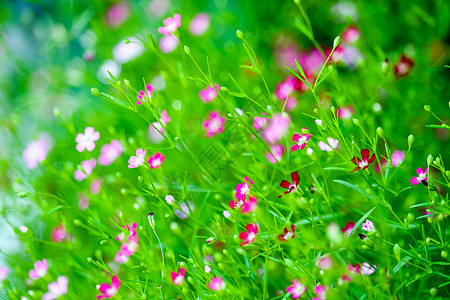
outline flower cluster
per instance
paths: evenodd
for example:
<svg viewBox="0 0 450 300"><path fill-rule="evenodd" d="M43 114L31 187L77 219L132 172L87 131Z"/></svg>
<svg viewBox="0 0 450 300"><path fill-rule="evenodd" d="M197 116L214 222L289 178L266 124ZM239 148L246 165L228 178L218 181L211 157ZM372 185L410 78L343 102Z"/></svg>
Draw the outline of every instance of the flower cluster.
<svg viewBox="0 0 450 300"><path fill-rule="evenodd" d="M137 223L132 223L132 225L127 224L122 227L125 231L117 235L116 239L122 243L120 249L116 254L114 260L117 262L122 264L127 262L130 256L134 254L138 249L138 241L139 239L136 231L137 227Z"/></svg>

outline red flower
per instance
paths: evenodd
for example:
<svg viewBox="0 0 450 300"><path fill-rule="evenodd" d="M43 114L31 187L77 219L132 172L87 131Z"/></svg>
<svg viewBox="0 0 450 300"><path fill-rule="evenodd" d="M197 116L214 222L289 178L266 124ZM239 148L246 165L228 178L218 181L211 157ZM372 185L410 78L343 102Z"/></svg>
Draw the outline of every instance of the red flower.
<svg viewBox="0 0 450 300"><path fill-rule="evenodd" d="M402 55L399 61L394 67L394 74L396 77L400 77L407 76L410 72L414 65L414 61L402 54Z"/></svg>
<svg viewBox="0 0 450 300"><path fill-rule="evenodd" d="M279 234L277 238L281 241L284 242L294 238L295 236L295 225L291 225L291 230L288 230L286 226L284 229L284 234Z"/></svg>
<svg viewBox="0 0 450 300"><path fill-rule="evenodd" d="M290 193L297 189L300 180L299 176L298 171L296 171L291 173L292 184L286 180L282 180L280 184L281 187L288 189L288 190L283 193L283 194L278 196L278 198L280 198L285 194Z"/></svg>
<svg viewBox="0 0 450 300"><path fill-rule="evenodd" d="M368 149L362 149L361 152L361 159L358 157L354 156L351 160L357 167L350 172L351 173L356 171L359 169L363 170L367 168L368 168L369 164L373 162L375 158L375 154L371 154L373 155L369 158L370 153Z"/></svg>

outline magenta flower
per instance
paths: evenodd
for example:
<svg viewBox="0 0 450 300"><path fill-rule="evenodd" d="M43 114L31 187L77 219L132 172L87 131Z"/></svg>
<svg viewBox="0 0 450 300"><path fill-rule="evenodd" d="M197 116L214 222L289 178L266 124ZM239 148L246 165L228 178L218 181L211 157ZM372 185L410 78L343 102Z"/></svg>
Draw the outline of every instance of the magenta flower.
<svg viewBox="0 0 450 300"><path fill-rule="evenodd" d="M394 67L394 74L397 78L405 76L407 76L410 72L414 65L414 61L403 54L402 55L399 61L399 62L396 63Z"/></svg>
<svg viewBox="0 0 450 300"><path fill-rule="evenodd" d="M163 22L164 26L158 28L158 32L167 36L171 34L177 30L181 25L181 15L179 14L175 14L174 17L170 17L166 18Z"/></svg>
<svg viewBox="0 0 450 300"><path fill-rule="evenodd" d="M290 96L297 90L299 90L301 85L301 81L293 76L288 76L284 81L276 85L275 96L277 100L281 100L284 101Z"/></svg>
<svg viewBox="0 0 450 300"><path fill-rule="evenodd" d="M97 162L95 158L92 158L92 159L84 161L81 162L81 166L84 171L84 173L82 170L76 169L74 173L74 178L79 182L85 179L91 174L92 174L93 170L95 167Z"/></svg>
<svg viewBox="0 0 450 300"><path fill-rule="evenodd" d="M222 278L220 277L213 277L208 285L208 289L209 288L212 290L217 291L224 290L226 286L226 285Z"/></svg>
<svg viewBox="0 0 450 300"><path fill-rule="evenodd" d="M62 222L59 226L55 226L52 230L51 235L50 237L52 241L58 243L62 242L66 240L68 236L67 235L66 229L63 223Z"/></svg>
<svg viewBox="0 0 450 300"><path fill-rule="evenodd" d="M128 255L124 252L120 250L116 253L116 257L115 255L114 260L115 261L120 264L124 264L124 263L128 262L129 259L129 255Z"/></svg>
<svg viewBox="0 0 450 300"><path fill-rule="evenodd" d="M138 94L135 96L139 99L135 101L137 105L141 105L144 103L142 102L147 102L146 100L150 101L152 97L153 93L153 88L151 84L147 84L146 86L146 90L140 90Z"/></svg>
<svg viewBox="0 0 450 300"><path fill-rule="evenodd" d="M295 225L291 225L291 230L288 230L287 227L284 227L284 234L279 234L277 237L279 241L284 242L288 241L294 238L295 236Z"/></svg>
<svg viewBox="0 0 450 300"><path fill-rule="evenodd" d="M422 183L426 186L428 186L428 181L427 183L428 175L427 177L428 172L428 168L427 166L424 172L422 168L418 168L416 171L418 177L412 177L410 181L413 185L418 185L416 184Z"/></svg>
<svg viewBox="0 0 450 300"><path fill-rule="evenodd" d="M208 86L204 89L199 91L199 98L204 101L202 102L208 103L212 101L217 97L218 93L217 91L221 90L219 85L214 83L214 88L213 88L210 86Z"/></svg>
<svg viewBox="0 0 450 300"><path fill-rule="evenodd" d="M314 297L310 300L326 300L326 285L325 287L319 284L315 287L314 292L317 296L318 297Z"/></svg>
<svg viewBox="0 0 450 300"><path fill-rule="evenodd" d="M49 291L42 296L42 300L53 300L57 298L66 294L67 294L68 288L68 278L65 276L58 276L57 281L52 282L48 285L48 289Z"/></svg>
<svg viewBox="0 0 450 300"><path fill-rule="evenodd" d="M96 299L99 299L110 298L116 295L120 287L122 282L119 280L117 276L113 276L111 285L105 284L107 283L102 283L99 288L99 290L102 294L101 295L97 295Z"/></svg>
<svg viewBox="0 0 450 300"><path fill-rule="evenodd" d="M361 159L358 157L354 156L351 160L355 165L358 165L349 173L352 173L360 169L363 170L364 170L369 167L369 166L375 159L375 154L371 154L373 155L369 158L370 153L368 149L362 149L361 152Z"/></svg>
<svg viewBox="0 0 450 300"><path fill-rule="evenodd" d="M147 150L142 150L144 149L140 148L136 150L136 156L131 156L129 160L128 161L128 168L136 168L140 166L145 161L145 157Z"/></svg>
<svg viewBox="0 0 450 300"><path fill-rule="evenodd" d="M360 271L362 276L365 276L373 274L377 268L376 264L371 266L368 262L364 262L361 267L361 271Z"/></svg>
<svg viewBox="0 0 450 300"><path fill-rule="evenodd" d="M209 16L205 13L198 13L198 14L194 16L189 25L189 29L192 35L199 36L203 35L206 31L210 25L211 20Z"/></svg>
<svg viewBox="0 0 450 300"><path fill-rule="evenodd" d="M164 36L159 40L159 47L162 53L169 53L175 50L177 47L180 41L175 35L171 34L170 35Z"/></svg>
<svg viewBox="0 0 450 300"><path fill-rule="evenodd" d="M252 179L251 181L246 175L241 183L237 184L235 190L235 197L236 199L240 199L245 198L248 193L249 193L251 186L253 183Z"/></svg>
<svg viewBox="0 0 450 300"><path fill-rule="evenodd" d="M275 164L281 161L282 156L284 152L284 148L282 145L278 144L272 144L274 145L270 145L271 153L267 151L265 153L266 159L273 164Z"/></svg>
<svg viewBox="0 0 450 300"><path fill-rule="evenodd" d="M244 241L239 245L244 246L255 241L258 232L258 228L256 224L252 223L251 223L246 226L246 228L247 232L242 232L239 234L239 238Z"/></svg>
<svg viewBox="0 0 450 300"><path fill-rule="evenodd" d="M135 253L138 249L139 244L138 243L138 237L137 235L135 236L131 236L127 237L127 242L126 242L122 244L119 252L124 253L122 254L128 257L129 257Z"/></svg>
<svg viewBox="0 0 450 300"><path fill-rule="evenodd" d="M86 149L90 152L95 148L95 141L96 141L100 138L100 134L92 127L87 127L85 128L85 132L84 134L80 133L78 133L76 138L75 140L77 144L76 149L77 151L82 152Z"/></svg>
<svg viewBox="0 0 450 300"><path fill-rule="evenodd" d="M301 149L301 150L305 148L308 140L310 139L311 135L307 127L303 127L305 128L302 128L302 135L296 133L292 136L292 140L297 143L291 146L291 151L295 151L299 149Z"/></svg>
<svg viewBox="0 0 450 300"><path fill-rule="evenodd" d="M133 222L131 226L128 224L125 225L127 226L122 226L122 228L127 232L121 232L118 236L117 234L116 238L118 241L123 241L126 237L130 236L132 237L137 235L136 228L137 230L137 223Z"/></svg>
<svg viewBox="0 0 450 300"><path fill-rule="evenodd" d="M121 154L123 150L121 143L117 140L113 140L109 143L111 144L106 144L102 147L100 151L101 153L98 159L98 161L100 165L111 165Z"/></svg>
<svg viewBox="0 0 450 300"><path fill-rule="evenodd" d="M48 264L46 259L42 259L41 261L36 261L34 264L34 269L31 269L29 272L29 277L34 280L45 276L48 270Z"/></svg>
<svg viewBox="0 0 450 300"><path fill-rule="evenodd" d="M9 273L9 268L5 266L0 266L0 282L4 281L7 277Z"/></svg>
<svg viewBox="0 0 450 300"><path fill-rule="evenodd" d="M362 224L362 230L369 232L374 230L375 228L373 222L368 219Z"/></svg>
<svg viewBox="0 0 450 300"><path fill-rule="evenodd" d="M278 143L281 138L283 138L288 131L290 124L291 121L289 115L285 113L281 114L274 115L270 120L269 125L263 130L262 135L263 139L268 143L273 144Z"/></svg>
<svg viewBox="0 0 450 300"><path fill-rule="evenodd" d="M171 120L170 116L168 115L167 110L163 110L161 113L161 118L160 120L163 125L166 126L166 124L170 122Z"/></svg>
<svg viewBox="0 0 450 300"><path fill-rule="evenodd" d="M288 193L290 193L294 191L298 188L298 186L300 179L298 172L299 171L295 171L291 173L291 177L292 183L291 183L286 180L282 180L280 184L280 186L286 189L287 189L283 194L278 196L278 198L280 198L284 195Z"/></svg>
<svg viewBox="0 0 450 300"><path fill-rule="evenodd" d="M32 169L36 168L39 163L46 159L47 155L51 148L52 140L47 134L41 134L38 140L33 141L27 146L23 152L22 156L25 161L28 168Z"/></svg>
<svg viewBox="0 0 450 300"><path fill-rule="evenodd" d="M332 138L327 138L327 140L328 144L327 144L322 141L321 140L318 144L319 148L323 151L325 151L329 152L334 150L332 149L336 149L339 143L339 141Z"/></svg>
<svg viewBox="0 0 450 300"><path fill-rule="evenodd" d="M203 121L202 126L202 127L206 132L206 137L211 138L215 135L223 132L224 128L225 119L221 117L217 111L213 111L209 113L209 119Z"/></svg>
<svg viewBox="0 0 450 300"><path fill-rule="evenodd" d="M286 288L286 292L290 293L292 295L292 299L296 299L300 297L307 289L305 285L301 283L298 279L294 279L292 282L292 284Z"/></svg>
<svg viewBox="0 0 450 300"><path fill-rule="evenodd" d="M165 157L166 156L162 155L159 151L152 156L151 155L147 161L149 164L151 169L155 169L160 167L165 159Z"/></svg>
<svg viewBox="0 0 450 300"><path fill-rule="evenodd" d="M252 212L256 210L257 204L257 198L253 196L249 196L247 200L244 197L236 201L237 200L231 200L229 204L230 208L233 209L239 208L243 214L247 214Z"/></svg>
<svg viewBox="0 0 450 300"><path fill-rule="evenodd" d="M339 120L340 119L346 120L351 118L354 111L352 107L350 106L346 106L348 107L342 107L338 108L337 112Z"/></svg>
<svg viewBox="0 0 450 300"><path fill-rule="evenodd" d="M355 225L355 223L353 222L348 222L345 227L341 229L343 234L344 234L345 237L349 237Z"/></svg>
<svg viewBox="0 0 450 300"><path fill-rule="evenodd" d="M181 285L183 282L185 278L185 270L184 268L180 268L178 273L174 271L171 272L171 278L174 285Z"/></svg>
<svg viewBox="0 0 450 300"><path fill-rule="evenodd" d="M267 117L259 117L255 116L253 120L253 128L257 130L260 130L264 128L268 124L269 120ZM261 114L267 116L266 112Z"/></svg>

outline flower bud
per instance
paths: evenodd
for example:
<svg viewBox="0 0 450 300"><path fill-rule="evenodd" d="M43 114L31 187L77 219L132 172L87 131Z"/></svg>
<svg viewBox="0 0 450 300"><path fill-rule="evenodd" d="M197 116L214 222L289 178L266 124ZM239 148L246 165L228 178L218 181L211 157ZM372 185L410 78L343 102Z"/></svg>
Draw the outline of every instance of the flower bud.
<svg viewBox="0 0 450 300"><path fill-rule="evenodd" d="M358 126L360 126L360 123L358 119L354 118L353 119L353 123Z"/></svg>
<svg viewBox="0 0 450 300"><path fill-rule="evenodd" d="M430 289L430 294L433 298L437 296L438 292L438 291L437 289L433 287L433 288Z"/></svg>
<svg viewBox="0 0 450 300"><path fill-rule="evenodd" d="M441 253L441 257L446 259L448 255L447 251L446 250L442 250Z"/></svg>
<svg viewBox="0 0 450 300"><path fill-rule="evenodd" d="M440 159L441 158L437 157L436 158L433 162L435 165L440 166L440 162L441 164L440 160Z"/></svg>
<svg viewBox="0 0 450 300"><path fill-rule="evenodd" d="M239 30L238 31L237 29L236 34L239 39L243 39L244 37L243 32Z"/></svg>
<svg viewBox="0 0 450 300"><path fill-rule="evenodd" d="M398 262L400 262L401 258L401 249L399 245L397 244L395 244L393 250L395 256Z"/></svg>
<svg viewBox="0 0 450 300"><path fill-rule="evenodd" d="M154 219L153 212L150 212L148 215L148 220L150 225L153 230L155 230L155 223Z"/></svg>
<svg viewBox="0 0 450 300"><path fill-rule="evenodd" d="M384 136L384 132L382 128L380 127L377 128L377 133L379 137L383 138Z"/></svg>
<svg viewBox="0 0 450 300"><path fill-rule="evenodd" d="M333 115L336 115L336 110L334 106L333 107L332 105L330 109Z"/></svg>
<svg viewBox="0 0 450 300"><path fill-rule="evenodd" d="M337 36L334 40L333 45L333 49L334 49L339 45L340 41L340 36Z"/></svg>
<svg viewBox="0 0 450 300"><path fill-rule="evenodd" d="M129 87L131 87L131 84L129 80L125 79L124 80L124 84Z"/></svg>
<svg viewBox="0 0 450 300"><path fill-rule="evenodd" d="M431 110L430 106L429 105L425 105L424 108L425 111L430 112Z"/></svg>
<svg viewBox="0 0 450 300"><path fill-rule="evenodd" d="M189 55L190 55L190 49L186 44L184 47L184 52Z"/></svg>
<svg viewBox="0 0 450 300"><path fill-rule="evenodd" d="M428 166L431 165L431 164L433 160L433 157L430 153L427 158L427 164Z"/></svg>
<svg viewBox="0 0 450 300"><path fill-rule="evenodd" d="M433 219L430 217L428 217L427 220L429 224L432 224L433 223Z"/></svg>
<svg viewBox="0 0 450 300"><path fill-rule="evenodd" d="M415 220L415 216L411 213L408 213L407 218L409 222L413 222Z"/></svg>
<svg viewBox="0 0 450 300"><path fill-rule="evenodd" d="M412 144L413 144L415 139L413 135L412 134L408 136L408 147L411 148Z"/></svg>
<svg viewBox="0 0 450 300"><path fill-rule="evenodd" d="M92 263L93 261L94 260L90 257L87 257L87 261L88 263Z"/></svg>
<svg viewBox="0 0 450 300"><path fill-rule="evenodd" d="M74 219L73 223L77 226L79 226L83 223L78 219Z"/></svg>
<svg viewBox="0 0 450 300"><path fill-rule="evenodd" d="M102 96L100 91L96 88L92 88L91 91L94 96L102 97L100 96Z"/></svg>

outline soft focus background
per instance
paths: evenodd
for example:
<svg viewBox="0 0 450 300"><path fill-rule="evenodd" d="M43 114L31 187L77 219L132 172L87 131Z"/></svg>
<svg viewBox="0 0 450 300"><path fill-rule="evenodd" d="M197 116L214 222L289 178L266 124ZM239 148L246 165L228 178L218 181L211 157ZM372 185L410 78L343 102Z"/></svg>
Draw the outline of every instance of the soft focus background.
<svg viewBox="0 0 450 300"><path fill-rule="evenodd" d="M110 263L119 245L113 243L121 225L134 222L145 228L146 244L141 244L142 255L159 247L147 224L147 212L154 210L164 246L170 254L167 272L178 269L176 262L232 249L240 244L232 239L248 224L243 220L238 228L230 229L224 245L212 247L204 243L223 219L222 212L227 209L235 186L245 175L253 179L259 194L275 202L280 191L279 182L295 170L300 170L304 187L308 188L314 181L309 174L314 173L328 183L340 226L351 220L356 221L374 205L361 202L361 195L332 181L345 179L353 165L334 156L317 155L322 164L309 164L309 156L288 151L278 164L268 163L263 145L247 136L242 142L230 141L238 122L229 117L225 125L225 134L207 139L201 125L212 109L228 115L228 106L219 98L205 105L197 95L205 85L188 78L201 75L183 49L186 44L203 70L211 70L213 81L234 91L239 90L230 78L230 72L243 90L265 107L271 103L260 77L240 65L252 65L235 31L240 29L255 52L271 93L290 74L285 65L295 68L294 57L316 75L325 59L300 29L305 20L294 1L239 1L235 0L193 1L158 0L122 1L36 1L3 1L0 10L0 210L0 264L10 268L5 290L0 291L0 297L24 296L37 300L46 290L47 283L27 283L28 271L36 260L48 258L54 281L59 273L69 277L68 299L91 299L98 293L96 285L111 281L99 268L87 262L87 256ZM449 163L449 131L425 126L442 124L423 108L429 104L433 112L448 124L450 117L448 112L450 69L443 67L449 64L450 34L450 3L444 0L424 1L322 1L301 1L313 29L315 39L329 54L334 39L352 25L361 35L317 92L325 109L350 107L353 115L341 125L345 137L358 143L367 138L350 120L356 117L370 136L375 137L377 127L381 127L392 150L408 150L407 137L413 133L416 142L394 180L396 190L407 187L417 168L426 166L428 153ZM171 117L170 135L180 137L183 151L177 152L166 142L157 143L149 137L148 122L133 112L93 95L91 88L119 97L119 93L107 84L108 72L121 81L127 79L137 91L144 89L143 79L154 87L154 103ZM72 176L80 162L100 154L100 147L114 139L122 143L125 152L110 166L97 166L95 173L102 185L100 194L91 195L89 181L77 182ZM311 93L296 94L297 105L289 111L294 129L281 144L288 150L292 133L305 126L318 133L313 116L316 105ZM127 169L127 160L140 147L166 154L162 171ZM427 201L428 191L424 188L411 190L389 201L402 220L412 205ZM158 29L166 18L176 13L182 16L177 43L164 47ZM23 157L24 149L37 139L46 139L49 152L45 160L30 169ZM102 134L93 153L75 151L75 137L89 125ZM170 193L179 201L190 201L196 222L190 223L175 216L173 207L160 200ZM408 287L398 297L429 295L430 287L449 280L430 276ZM160 253L154 253L135 264L155 259L158 265L147 266L149 286L148 298L160 296L155 286L160 274ZM290 284L293 279L274 265L268 287L270 298ZM206 160L204 151L214 142L228 159L217 171ZM266 225L265 234L276 235L284 226L270 228L273 216L267 213L272 204L266 203L256 213ZM258 116L263 111L244 98L228 96L233 107ZM415 63L407 76L396 76L393 71L403 54ZM198 13L206 13L209 19L201 35L194 34L189 24ZM69 241L59 244L50 239L52 229L64 223ZM229 278L228 287L256 295L259 285L240 285ZM156 54L143 46L136 38L146 40L149 33L163 52ZM139 174L154 183L161 199L145 192L146 184L137 179ZM292 223L308 218L309 214L293 208L294 204L286 204L287 211L298 215ZM89 208L81 211L79 204L82 191L89 195ZM393 243L404 238L408 250L407 234L390 232ZM362 296L360 287L348 292L354 299ZM136 281L138 270L127 272L125 278ZM207 297L212 295L190 286L194 294ZM439 290L442 297L450 296L447 285ZM167 299L175 298L179 291L169 289ZM136 299L136 295L123 291L123 299ZM377 156L385 155L384 145L380 143ZM282 100L279 107L272 106L271 112L280 112ZM129 281L130 289L138 290L138 285ZM449 189L443 184L440 188L445 196ZM19 226L26 226L29 231L23 234ZM262 263L252 269L252 274L262 267ZM213 173L206 177L203 167ZM379 261L379 269L389 268ZM447 265L442 272L449 275ZM437 180L444 181L436 171ZM129 89L132 98L137 94Z"/></svg>

